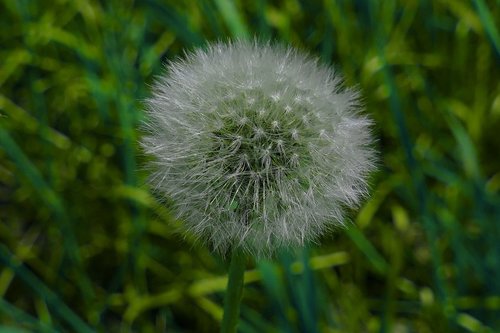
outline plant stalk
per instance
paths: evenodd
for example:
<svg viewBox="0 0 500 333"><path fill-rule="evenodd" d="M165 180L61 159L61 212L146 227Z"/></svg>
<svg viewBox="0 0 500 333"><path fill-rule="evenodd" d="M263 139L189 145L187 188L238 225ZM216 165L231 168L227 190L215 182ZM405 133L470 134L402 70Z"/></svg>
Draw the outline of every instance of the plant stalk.
<svg viewBox="0 0 500 333"><path fill-rule="evenodd" d="M240 302L241 302L243 288L244 276L246 258L244 254L237 250L233 251L233 252L229 268L228 277L228 282L224 302L224 310L221 328L221 333L233 333L237 332L237 327L239 319Z"/></svg>

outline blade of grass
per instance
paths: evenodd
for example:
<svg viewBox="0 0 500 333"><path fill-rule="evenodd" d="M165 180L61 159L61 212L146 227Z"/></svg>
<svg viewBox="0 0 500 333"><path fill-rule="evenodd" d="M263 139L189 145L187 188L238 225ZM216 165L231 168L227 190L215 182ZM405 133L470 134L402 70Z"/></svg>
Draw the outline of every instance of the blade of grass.
<svg viewBox="0 0 500 333"><path fill-rule="evenodd" d="M292 326L287 314L290 313L289 302L286 291L282 282L282 278L279 273L277 265L271 262L263 260L258 261L258 267L264 287L270 299L273 312L278 315L278 319L281 332L293 332Z"/></svg>
<svg viewBox="0 0 500 333"><path fill-rule="evenodd" d="M149 309L160 307L175 303L186 294L194 298L225 290L227 279L226 275L198 280L194 282L189 286L177 285L163 292L146 296L139 296L132 302L122 296L114 297L114 306L122 306L129 304L124 315L125 321L130 322L134 321L141 313ZM313 270L318 270L327 269L345 264L349 262L349 256L344 252L338 252L310 258L310 265ZM245 272L244 285L260 281L263 277L260 271L260 263L259 270L250 270ZM303 263L297 260L290 265L292 272L295 274L301 273L303 269ZM269 278L270 286L274 288L274 281L281 280L273 277Z"/></svg>
<svg viewBox="0 0 500 333"><path fill-rule="evenodd" d="M214 0L224 20L228 26L231 33L234 38L239 38L248 39L250 36L250 34L247 27L235 6L233 1L227 0Z"/></svg>
<svg viewBox="0 0 500 333"><path fill-rule="evenodd" d="M314 322L311 322L311 317L307 307L308 306L307 301L308 296L307 293L307 288L303 282L302 284L303 277L300 275L293 274L291 267L293 263L292 254L285 252L280 255L280 261L284 271L284 279L286 283L286 290L292 305L298 318L298 325L296 324L301 332L317 332L317 328ZM307 268L303 266L303 270L307 270ZM294 325L294 322L290 323Z"/></svg>
<svg viewBox="0 0 500 333"><path fill-rule="evenodd" d="M478 11L481 21L495 50L497 55L497 60L500 60L500 39L499 34L497 30L495 22L492 16L491 17L491 12L486 4L483 0L473 0L474 3Z"/></svg>
<svg viewBox="0 0 500 333"><path fill-rule="evenodd" d="M198 4L201 10L206 16L207 22L208 22L213 33L217 36L222 36L223 34L223 30L221 26L221 24L217 18L217 14L211 1L207 0L202 0L198 2Z"/></svg>
<svg viewBox="0 0 500 333"><path fill-rule="evenodd" d="M150 13L161 19L162 22L165 22L168 27L173 30L178 37L185 43L185 46L193 46L202 45L204 42L204 38L197 32L193 31L189 24L186 20L186 16L181 14L174 8L164 2L160 2L155 0L146 0L142 3L146 5Z"/></svg>
<svg viewBox="0 0 500 333"><path fill-rule="evenodd" d="M57 333L58 331L45 323L30 315L25 312L17 307L11 304L4 299L0 298L0 313L6 314L16 321L16 322L31 326L32 328L36 328L37 332L48 333ZM0 327L0 333L3 331Z"/></svg>
<svg viewBox="0 0 500 333"><path fill-rule="evenodd" d="M60 232L63 240L63 244L70 259L75 266L77 271L77 279L78 285L84 297L88 299L94 295L91 284L87 276L84 272L81 258L74 233L69 220L68 216L60 199L55 192L51 189L37 169L31 162L17 144L4 129L0 126L0 145L16 164L18 168L30 182L38 193L41 199L52 211L59 223Z"/></svg>
<svg viewBox="0 0 500 333"><path fill-rule="evenodd" d="M257 10L258 26L259 36L264 39L270 38L272 33L268 22L266 18L267 2L266 0L257 0L255 3Z"/></svg>
<svg viewBox="0 0 500 333"><path fill-rule="evenodd" d="M464 188L471 188L470 192L470 196L474 198L475 217L482 230L488 246L487 252L485 255L482 269L480 270L482 277L486 278L485 284L492 287L499 288L500 284L498 280L500 277L500 265L498 264L500 260L494 250L498 248L498 239L494 230L490 231L490 223L487 214L488 209L486 201L487 194L484 191L485 185L481 174L478 157L474 144L465 129L458 120L453 117L451 112L448 112L447 120L453 134L457 143L464 170L469 178L468 186L461 186ZM489 275L484 271L490 270Z"/></svg>
<svg viewBox="0 0 500 333"><path fill-rule="evenodd" d="M379 274L384 275L388 270L388 263L384 258L364 235L357 227L353 226L346 229L345 233L346 232L349 237L360 250L367 258Z"/></svg>
<svg viewBox="0 0 500 333"><path fill-rule="evenodd" d="M382 71L385 84L389 90L389 101L391 114L397 126L398 134L400 141L403 145L407 165L411 176L412 186L415 190L417 204L428 239L431 250L434 275L439 298L446 303L448 299L448 293L445 287L444 278L442 274L440 254L437 247L437 238L436 222L429 212L427 189L425 185L422 172L418 165L413 152L413 145L410 138L404 114L402 112L401 102L393 76L392 71L385 57L384 46L385 37L379 33L379 35L376 39L377 45L377 51L382 63Z"/></svg>
<svg viewBox="0 0 500 333"><path fill-rule="evenodd" d="M31 287L35 294L42 298L49 304L53 311L59 315L60 319L66 322L78 333L91 333L95 331L91 328L77 315L48 287L35 275L17 260L4 245L0 244L0 262L1 262L15 271L16 275L30 287Z"/></svg>
<svg viewBox="0 0 500 333"><path fill-rule="evenodd" d="M308 332L318 332L318 324L319 320L318 313L318 308L319 308L315 278L310 265L310 252L308 247L304 247L300 252L300 258L303 264L304 270L298 281L303 287L300 291L303 293L301 299L301 310L304 314L305 325L308 329Z"/></svg>

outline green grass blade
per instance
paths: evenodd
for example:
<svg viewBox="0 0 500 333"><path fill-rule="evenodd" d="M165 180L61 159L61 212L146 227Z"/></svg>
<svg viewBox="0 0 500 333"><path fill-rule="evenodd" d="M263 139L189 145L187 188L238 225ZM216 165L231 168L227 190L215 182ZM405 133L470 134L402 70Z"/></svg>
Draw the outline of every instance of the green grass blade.
<svg viewBox="0 0 500 333"><path fill-rule="evenodd" d="M250 34L240 14L236 8L234 2L230 0L214 0L222 16L230 30L233 37L246 39L250 37Z"/></svg>
<svg viewBox="0 0 500 333"><path fill-rule="evenodd" d="M81 258L75 235L71 227L67 213L62 203L57 195L45 181L37 169L26 156L17 144L11 137L8 132L0 126L0 145L17 165L20 170L33 186L38 193L40 198L53 212L59 224L60 231L63 236L63 244L71 260L76 267L78 272L77 279L80 289L86 300L93 296L93 292L90 281L83 270Z"/></svg>
<svg viewBox="0 0 500 333"><path fill-rule="evenodd" d="M493 18L489 9L484 0L473 0L474 3L477 9L482 23L497 54L497 60L500 60L500 37L497 29L498 21L498 16L496 24Z"/></svg>
<svg viewBox="0 0 500 333"><path fill-rule="evenodd" d="M46 333L57 333L58 331L46 324L42 322L13 305L0 297L0 313L6 314L16 322L21 323L26 326L30 326L36 328L37 332ZM0 333L4 332L8 332L9 329L15 329L13 328L8 328L5 326L0 326ZM24 332L28 332L23 330L22 330Z"/></svg>
<svg viewBox="0 0 500 333"><path fill-rule="evenodd" d="M43 298L60 317L60 319L68 323L73 328L75 332L82 333L91 333L95 331L91 328L78 316L48 287L35 275L23 265L18 262L8 250L5 246L0 244L0 261L7 266L14 270L17 276L27 284L39 297Z"/></svg>

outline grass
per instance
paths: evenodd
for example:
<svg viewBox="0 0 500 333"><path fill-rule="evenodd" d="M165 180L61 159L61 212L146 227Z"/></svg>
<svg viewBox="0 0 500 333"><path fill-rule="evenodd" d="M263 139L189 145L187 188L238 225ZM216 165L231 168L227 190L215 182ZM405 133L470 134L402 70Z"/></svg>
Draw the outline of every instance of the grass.
<svg viewBox="0 0 500 333"><path fill-rule="evenodd" d="M227 263L179 233L179 223L154 198L145 184L144 157L137 146L138 126L143 116L142 102L164 62L182 55L183 51L217 39L259 37L281 41L313 53L342 73L348 84L361 87L367 112L375 119L381 169L372 178L372 197L356 212L351 213L352 225L305 249L279 255L275 260L254 262L246 273L239 331L244 332L493 332L500 331L500 157L500 96L499 9L494 1L318 1L284 0L280 2L211 0L189 1L76 1L47 5L39 1L4 0L0 6L0 294L0 332L211 332L219 330Z"/></svg>

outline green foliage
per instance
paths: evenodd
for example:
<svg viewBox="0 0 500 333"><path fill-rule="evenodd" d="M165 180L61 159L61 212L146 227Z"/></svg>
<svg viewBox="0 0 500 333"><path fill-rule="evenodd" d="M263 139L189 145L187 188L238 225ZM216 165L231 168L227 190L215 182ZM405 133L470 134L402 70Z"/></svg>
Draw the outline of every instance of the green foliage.
<svg viewBox="0 0 500 333"><path fill-rule="evenodd" d="M222 312L222 299L227 280L225 261L180 235L166 205L158 203L145 185L144 157L137 145L143 100L163 62L181 56L183 51L220 38L257 36L279 40L314 53L341 71L349 85L360 84L368 113L375 119L381 170L373 177L372 196L358 212L352 212L353 226L324 238L322 244L296 253L283 253L274 261L254 262L246 273L240 332L496 332L500 330L500 135L500 93L499 8L497 1L307 1L303 0L97 1L38 1L4 0L0 5L0 309L0 332L213 332L219 329Z"/></svg>

